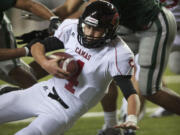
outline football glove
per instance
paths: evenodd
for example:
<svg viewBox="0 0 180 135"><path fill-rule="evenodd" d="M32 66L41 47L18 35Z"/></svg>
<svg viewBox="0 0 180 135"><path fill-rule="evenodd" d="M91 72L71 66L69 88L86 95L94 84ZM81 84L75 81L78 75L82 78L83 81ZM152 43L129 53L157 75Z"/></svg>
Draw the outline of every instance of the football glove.
<svg viewBox="0 0 180 135"><path fill-rule="evenodd" d="M18 46L19 45L28 44L33 40L36 39L40 39L41 40L49 36L48 29L46 29L37 31L36 30L34 31L32 31L28 33L26 33L22 35L16 37L17 41Z"/></svg>
<svg viewBox="0 0 180 135"><path fill-rule="evenodd" d="M50 24L48 30L50 35L54 34L55 30L59 27L60 23L61 23L59 17L55 16L52 16L50 19Z"/></svg>

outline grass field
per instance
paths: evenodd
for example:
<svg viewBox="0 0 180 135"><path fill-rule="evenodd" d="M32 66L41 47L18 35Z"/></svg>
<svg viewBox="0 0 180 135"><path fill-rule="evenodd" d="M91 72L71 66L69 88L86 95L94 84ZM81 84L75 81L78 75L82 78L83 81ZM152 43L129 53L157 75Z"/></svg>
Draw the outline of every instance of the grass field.
<svg viewBox="0 0 180 135"><path fill-rule="evenodd" d="M151 118L149 117L149 113L146 113L145 117L139 122L140 130L137 131L137 135L180 135L180 117L176 115L164 117L162 118ZM104 121L103 120L103 116L98 116L100 117L83 117L78 120L75 124L72 129L65 133L65 135L96 135L97 131L101 128ZM12 135L19 130L23 128L29 124L29 122L20 122L16 123L10 123L4 124L0 126L0 135ZM180 77L171 73L169 70L166 70L165 77L165 81L168 76L173 77L171 76L176 77L174 81L173 80L169 81L167 79L167 83L168 87L173 89L178 93L180 94L180 81L177 81ZM100 103L93 108L88 112L102 112L102 107L101 109ZM147 102L147 109L151 108L158 107L157 106L149 102ZM118 106L119 107L120 107L122 95L119 91ZM0 82L0 84L4 83L5 82ZM25 59L28 61L31 59ZM180 107L180 104L179 106L176 107Z"/></svg>

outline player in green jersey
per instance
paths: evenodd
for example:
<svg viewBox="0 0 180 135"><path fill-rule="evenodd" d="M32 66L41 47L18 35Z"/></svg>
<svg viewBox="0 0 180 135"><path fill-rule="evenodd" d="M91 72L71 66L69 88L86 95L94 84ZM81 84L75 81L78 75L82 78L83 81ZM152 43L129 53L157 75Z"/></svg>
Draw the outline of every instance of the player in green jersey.
<svg viewBox="0 0 180 135"><path fill-rule="evenodd" d="M51 29L52 31L59 21L58 17L55 17L55 15L48 8L41 4L33 1L31 0L1 0L0 3L0 54L0 79L11 83L16 84L24 88L26 88L30 86L35 83L36 83L36 80L34 76L28 72L23 68L21 67L25 67L28 69L30 68L18 59L14 59L21 56L25 56L28 52L28 50L24 48L20 48L16 49L16 44L14 36L12 30L11 22L10 22L5 13L5 11L12 7L13 7L31 12L44 19L49 20L50 20L50 31ZM6 51L9 50L11 51Z"/></svg>

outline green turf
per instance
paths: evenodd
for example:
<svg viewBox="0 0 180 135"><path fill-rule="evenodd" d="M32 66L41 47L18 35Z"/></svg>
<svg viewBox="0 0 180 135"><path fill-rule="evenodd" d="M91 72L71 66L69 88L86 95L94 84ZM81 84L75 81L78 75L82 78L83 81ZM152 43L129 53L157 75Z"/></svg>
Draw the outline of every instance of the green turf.
<svg viewBox="0 0 180 135"><path fill-rule="evenodd" d="M150 118L146 116L144 118L139 124L140 128L137 132L137 135L179 135L180 131L179 125L180 123L180 117L175 115L174 116L170 116L161 118ZM96 135L97 132L101 127L103 123L103 117L96 117L94 118L82 118L76 122L72 129L71 129L64 135ZM11 135L13 134L24 127L27 126L27 123L21 123L17 124L5 124L1 126L0 127L0 135Z"/></svg>
<svg viewBox="0 0 180 135"><path fill-rule="evenodd" d="M143 120L139 122L140 130L137 131L137 135L180 135L180 117L175 115L161 118L149 118L147 113ZM103 123L103 117L97 117L93 118L82 118L76 122L72 129L71 129L64 135L96 135L97 131L97 130L101 128ZM27 126L30 123L20 123L16 124L8 123L9 124L4 124L0 126L0 135L12 135L19 130ZM167 85L178 93L180 94L180 89L179 91L180 86L180 83L175 83L177 84L172 83L174 84L167 84ZM97 105L88 112L98 112L103 111L99 103L98 105ZM118 106L119 107L120 107L122 95L119 91ZM157 106L149 102L147 103L147 107L157 107ZM165 75L174 75L168 70L167 69ZM29 58L25 60L28 62L29 62L33 59ZM49 77L47 78L43 78L41 81L45 79L48 79ZM1 84L5 82L0 82L0 84Z"/></svg>
<svg viewBox="0 0 180 135"><path fill-rule="evenodd" d="M178 116L173 116L161 118L150 118L146 116L139 124L140 128L141 129L137 131L137 135L179 135L180 129L179 127L180 119ZM79 120L72 129L67 132L66 135L96 135L98 129L100 129L102 124L103 124L103 117L98 117L100 118L84 118Z"/></svg>

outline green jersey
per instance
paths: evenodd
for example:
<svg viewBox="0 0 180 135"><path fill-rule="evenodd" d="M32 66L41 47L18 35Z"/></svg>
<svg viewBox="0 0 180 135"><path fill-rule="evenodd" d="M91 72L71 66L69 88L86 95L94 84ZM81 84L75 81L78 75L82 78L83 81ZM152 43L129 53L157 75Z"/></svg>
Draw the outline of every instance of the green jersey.
<svg viewBox="0 0 180 135"><path fill-rule="evenodd" d="M3 11L4 11L14 6L16 2L16 0L0 0L0 21L2 21L3 15Z"/></svg>
<svg viewBox="0 0 180 135"><path fill-rule="evenodd" d="M161 10L161 7L158 1L159 0L111 0L110 2L114 4L117 8L120 15L120 24L134 31L138 31L146 29L151 23L155 18Z"/></svg>

